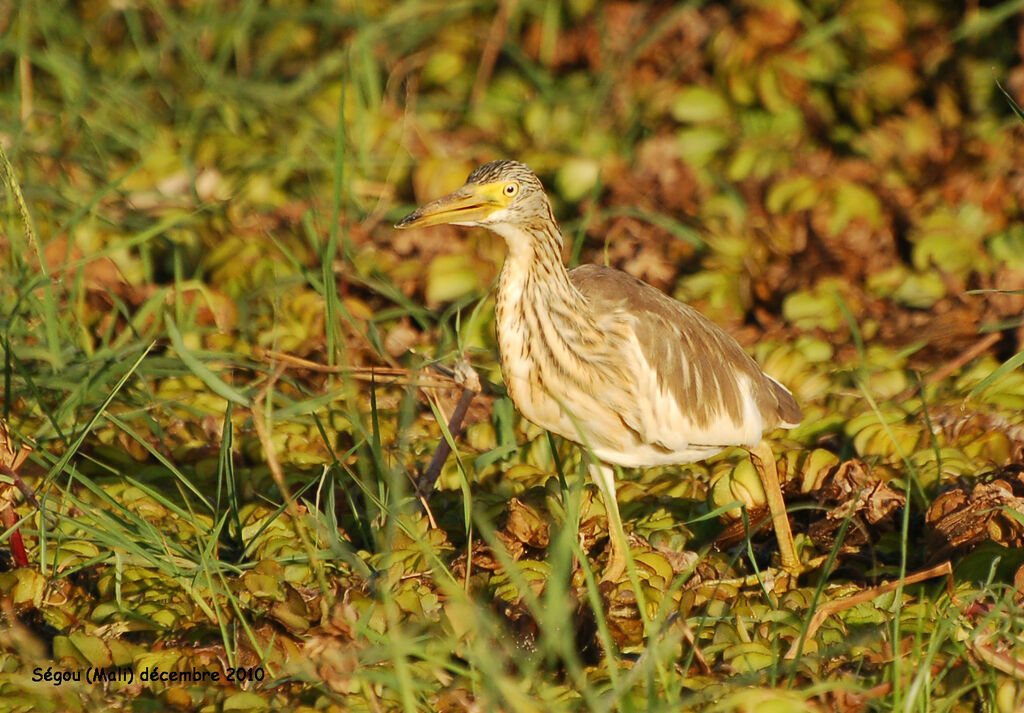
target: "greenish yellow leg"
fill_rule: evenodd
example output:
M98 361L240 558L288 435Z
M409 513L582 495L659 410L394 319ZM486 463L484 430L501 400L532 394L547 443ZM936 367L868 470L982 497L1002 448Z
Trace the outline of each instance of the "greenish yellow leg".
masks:
M615 493L614 470L609 466L602 464L589 466L589 471L591 476L601 492L607 514L609 533L609 554L607 564L600 581L616 581L620 579L626 569L626 561L625 554L627 546L626 537L619 512Z
M779 546L782 569L796 576L803 570L797 554L788 516L783 498L773 451L765 441L761 441L757 446L749 449L752 462L761 479Z

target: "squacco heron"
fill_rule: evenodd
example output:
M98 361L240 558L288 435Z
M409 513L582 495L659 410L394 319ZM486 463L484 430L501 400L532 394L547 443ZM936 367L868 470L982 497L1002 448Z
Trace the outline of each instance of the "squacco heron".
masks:
M618 580L624 572L626 540L616 500L613 465L632 467L690 463L707 458L732 445L747 448L763 485L779 547L782 569L795 576L800 569L772 451L762 438L764 431L798 425L802 412L791 393L763 371L732 337L691 307L620 271L600 265L583 265L568 271L560 258L563 239L540 180L526 165L505 159L484 164L471 173L463 187L414 211L395 226L400 229L444 224L486 227L506 240L508 253L499 278L496 300L496 326L503 375L510 398L526 420L587 448L594 457L589 470L602 495L609 522L609 553L602 580Z

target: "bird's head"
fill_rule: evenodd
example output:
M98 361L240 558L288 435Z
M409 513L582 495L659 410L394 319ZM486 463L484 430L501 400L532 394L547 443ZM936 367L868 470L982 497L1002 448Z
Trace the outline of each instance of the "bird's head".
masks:
M501 160L483 164L472 172L463 186L454 192L420 207L397 223L395 227L400 229L445 224L469 226L484 226L503 234L502 226L521 228L540 218L553 219L549 203L539 179L526 165L515 161Z

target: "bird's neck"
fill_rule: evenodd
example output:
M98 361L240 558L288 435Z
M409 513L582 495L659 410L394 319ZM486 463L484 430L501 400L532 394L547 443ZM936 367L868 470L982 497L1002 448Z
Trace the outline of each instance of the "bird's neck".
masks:
M490 227L506 240L508 252L500 277L497 295L498 320L502 319L502 313L519 312L518 303L523 300L548 307L557 307L570 312L574 311L582 317L589 314L590 304L572 283L561 257L561 236L556 225L551 222L545 221L536 225L523 226L504 224Z
M510 396L531 420L555 429L557 420L551 421L559 411L557 400L545 399L535 390L556 377L552 374L572 374L579 371L580 354L588 354L585 343L601 335L590 303L574 285L561 259L561 240L556 227L552 224L534 232L518 227L502 226L500 233L508 243L508 254L500 275L496 298L495 318L502 369Z

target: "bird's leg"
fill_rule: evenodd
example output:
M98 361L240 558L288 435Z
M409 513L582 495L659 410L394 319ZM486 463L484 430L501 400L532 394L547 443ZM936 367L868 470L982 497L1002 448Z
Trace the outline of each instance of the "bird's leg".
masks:
M762 440L758 445L749 449L752 463L757 471L763 486L777 539L779 545L781 564L785 571L794 575L799 574L802 568L797 554L793 537L780 486L774 453L766 442Z
M591 476L601 493L607 514L609 534L609 557L600 581L617 581L625 571L626 564L625 553L627 546L626 538L617 503L615 492L614 469L606 464L590 464L589 471Z

